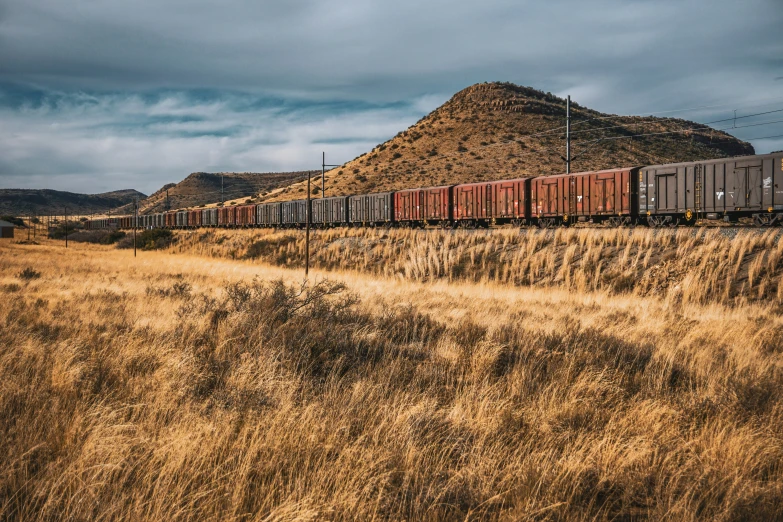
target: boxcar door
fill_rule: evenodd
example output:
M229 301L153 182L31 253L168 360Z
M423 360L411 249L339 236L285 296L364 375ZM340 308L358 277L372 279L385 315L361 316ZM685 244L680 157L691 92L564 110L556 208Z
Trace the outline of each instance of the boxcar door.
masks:
M604 182L603 194L604 193L603 209L605 213L613 213L615 206L615 179L606 179Z
M762 170L761 164L757 166L750 166L746 168L746 207L756 209L762 208L762 195L763 191Z
M573 217L577 214L577 186L576 177L572 176L569 180L568 201L568 214Z
M484 217L490 219L494 217L494 213L492 197L492 187L488 183L485 187L485 208Z
M743 167L738 167L734 169L732 188L733 188L733 192L729 192L727 202L732 208L743 208L747 206L747 201L748 197L747 188L748 177L747 168Z
M676 174L670 174L656 175L656 185L655 208L658 212L671 212L676 211L677 192L676 185Z
M556 214L558 209L557 200L558 196L557 192L557 182L551 183L546 186L547 190L546 195L546 202L545 213Z

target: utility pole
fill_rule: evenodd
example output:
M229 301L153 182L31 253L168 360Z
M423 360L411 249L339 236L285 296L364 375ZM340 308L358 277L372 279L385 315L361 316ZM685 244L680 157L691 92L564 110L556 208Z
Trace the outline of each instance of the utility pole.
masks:
M225 205L224 204L224 177L222 173L221 174L221 206Z
M138 222L138 198L136 198L134 202L134 221L133 226L134 224L133 231L134 253L134 259L136 256L136 230Z
M566 137L566 173L571 173L571 138L570 134L571 126L571 100L570 95L567 98L567 105L566 110L567 114Z
M325 152L322 152L322 198L325 197L325 171L326 167L338 167L341 165L329 165L325 164ZM308 179L309 181L309 177L308 175Z
M68 246L68 230L67 211L67 207L64 207L64 211L65 231L65 248L69 247Z
M311 192L310 181L310 172L308 172L307 177L307 195L306 222L306 261L305 272L306 280L309 276L309 247L310 225L310 213L311 197L310 190Z
M31 215L28 215L28 243L30 240L30 228L31 228L33 224Z

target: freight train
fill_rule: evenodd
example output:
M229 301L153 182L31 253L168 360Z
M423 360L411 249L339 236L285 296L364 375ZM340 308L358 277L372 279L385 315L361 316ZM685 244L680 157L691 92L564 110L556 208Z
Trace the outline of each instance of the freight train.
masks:
M139 216L136 224L132 216L91 220L86 225L89 229L112 228L159 228L246 227L303 228L310 214L310 224L317 228L345 226L424 227L472 228L507 225L550 227L584 223L599 223L608 226L646 225L652 227L692 225L699 221L723 221L735 223L741 218L749 218L758 226L780 225L783 221L783 152L771 154L576 173L410 189L381 193L311 199L309 209L307 200L299 200L196 210L182 210Z

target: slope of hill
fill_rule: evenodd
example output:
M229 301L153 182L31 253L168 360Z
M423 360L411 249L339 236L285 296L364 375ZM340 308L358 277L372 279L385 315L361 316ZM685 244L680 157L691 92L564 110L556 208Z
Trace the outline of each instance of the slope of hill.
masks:
M327 195L341 195L401 189L405 188L560 173L564 172L566 101L548 93L508 83L485 83L471 86L457 93L446 103L391 139L327 174ZM572 102L572 171L579 171L722 157L755 153L751 145L707 126L681 119L651 117L607 115ZM270 199L295 199L306 195L304 184L292 185Z
M119 206L132 203L135 198L144 199L147 195L132 189L122 190L98 194L83 194L45 189L0 189L0 214L21 216L34 215L60 215L64 213L66 207L69 214L79 215L102 213Z
M168 184L140 202L140 212L144 214L172 209L204 206L218 202L223 199L227 202L233 200L257 199L259 195L265 195L278 188L306 179L307 171L294 172L262 173L216 173L194 172L177 184ZM112 213L122 214L133 212L132 203L123 207L114 209ZM310 171L311 175L316 171Z

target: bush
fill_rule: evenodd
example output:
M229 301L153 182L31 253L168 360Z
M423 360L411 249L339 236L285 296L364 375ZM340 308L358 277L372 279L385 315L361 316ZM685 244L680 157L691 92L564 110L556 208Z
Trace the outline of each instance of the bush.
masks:
M109 229L99 230L80 231L69 236L70 241L109 245L118 242L126 236L126 233L122 231Z
M30 267L27 267L18 274L18 278L25 280L30 280L37 279L41 277L41 273L36 271Z
M142 250L155 250L167 248L173 242L174 237L170 229L151 229L142 231L136 238L136 246ZM125 235L117 244L117 248L124 249L133 248L133 235Z

